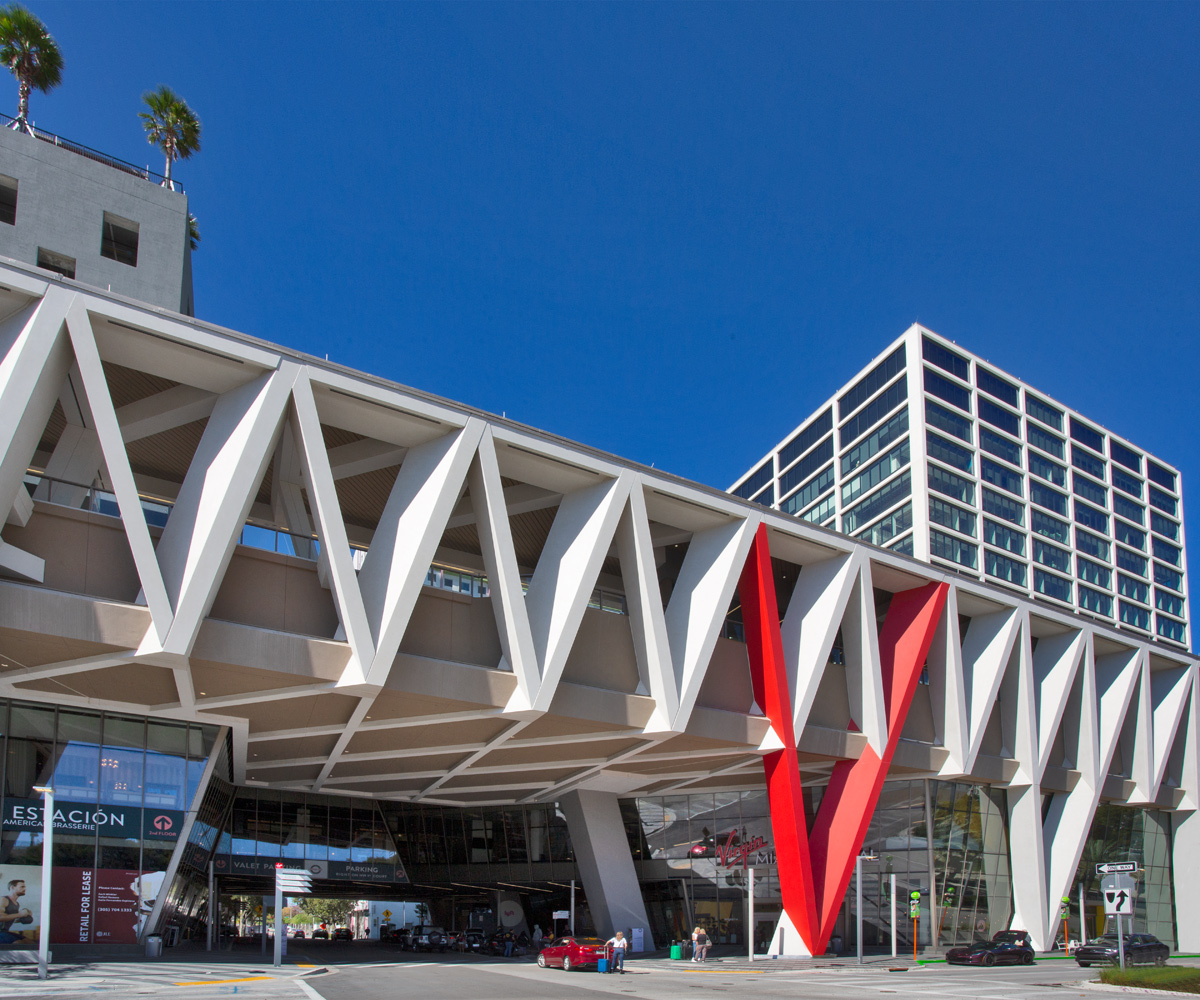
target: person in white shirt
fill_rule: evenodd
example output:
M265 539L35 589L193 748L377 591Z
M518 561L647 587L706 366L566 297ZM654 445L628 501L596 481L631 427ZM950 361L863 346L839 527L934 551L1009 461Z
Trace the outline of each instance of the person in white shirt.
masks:
M606 947L611 948L612 957L610 961L609 969L610 973L619 969L620 973L624 974L623 964L628 942L625 938L622 931L617 931L613 937L606 941Z

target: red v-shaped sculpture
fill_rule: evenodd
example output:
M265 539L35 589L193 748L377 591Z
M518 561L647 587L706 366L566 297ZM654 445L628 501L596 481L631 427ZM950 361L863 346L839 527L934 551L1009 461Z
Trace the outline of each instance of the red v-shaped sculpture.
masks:
M935 583L893 595L879 639L888 734L882 758L868 746L857 760L841 760L835 765L810 834L804 814L791 700L783 652L776 594L765 525L759 527L738 585L755 697L784 747L763 756L784 910L812 955L824 953L893 756L948 593L948 585Z

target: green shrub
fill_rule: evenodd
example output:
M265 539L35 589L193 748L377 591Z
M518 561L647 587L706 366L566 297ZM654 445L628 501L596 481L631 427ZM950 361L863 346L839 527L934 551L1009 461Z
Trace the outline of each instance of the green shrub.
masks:
M1118 968L1106 968L1101 971L1101 981L1105 984L1167 990L1200 994L1200 968L1174 967L1148 967L1144 968L1129 968L1123 971Z

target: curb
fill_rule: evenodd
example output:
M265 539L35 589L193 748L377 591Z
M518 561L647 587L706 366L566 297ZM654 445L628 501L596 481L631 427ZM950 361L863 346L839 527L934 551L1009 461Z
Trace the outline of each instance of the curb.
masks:
M1098 991L1154 996L1197 997L1196 993L1131 986L1124 986L1089 981L1076 984L1082 987Z

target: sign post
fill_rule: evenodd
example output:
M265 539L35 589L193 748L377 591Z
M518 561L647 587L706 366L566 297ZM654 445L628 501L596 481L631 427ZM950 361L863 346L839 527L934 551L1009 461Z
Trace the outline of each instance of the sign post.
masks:
M914 889L910 894L910 916L913 921L913 956L914 962L917 958L918 929L920 914L920 892Z
M284 869L282 862L276 863L275 878L275 921L274 966L279 967L282 963L284 926L283 921L283 898L285 891L290 895L303 895L311 892L312 879L310 873L302 869Z
M890 907L891 929L891 954L893 958L897 957L898 941L898 935L896 907L896 875L894 871L890 875Z
M1064 950L1066 954L1070 955L1069 936L1069 923L1070 897L1064 895L1060 901L1060 912L1059 916L1063 923L1064 933Z
M754 961L755 943L754 885L754 868L746 868L747 878L747 888L748 930L747 935L749 958L750 963Z
M1102 890L1106 915L1117 917L1117 924L1120 967L1125 969L1125 958L1123 916L1132 917L1135 886L1134 880L1127 874L1107 874L1102 883Z
M51 786L38 786L33 789L43 794L43 821L41 899L38 957L38 980L46 980L48 976L51 894L54 815L54 792Z

